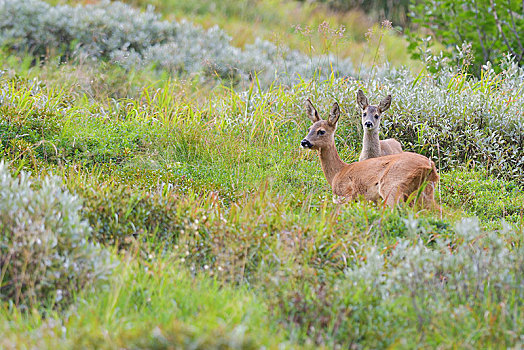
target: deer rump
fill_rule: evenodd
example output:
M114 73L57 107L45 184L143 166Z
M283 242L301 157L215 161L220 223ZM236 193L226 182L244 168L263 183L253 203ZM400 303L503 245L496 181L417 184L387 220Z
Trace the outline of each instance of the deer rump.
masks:
M333 181L332 188L334 194L347 200L352 200L361 195L368 200L376 202L382 198L388 206L393 207L399 202L404 202L424 185L418 198L423 206L430 207L435 204L433 198L435 185L439 178L434 162L424 156L409 152L403 153L374 158L350 164L336 175Z

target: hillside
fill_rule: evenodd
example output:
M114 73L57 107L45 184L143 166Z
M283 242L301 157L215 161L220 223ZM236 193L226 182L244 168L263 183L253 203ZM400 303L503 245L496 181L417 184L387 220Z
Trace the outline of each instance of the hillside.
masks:
M147 2L39 1L0 0L0 155L0 335L0 348L108 349L383 348L518 348L524 346L524 146L524 70L507 56L497 68L487 64L480 79L445 63L437 72L409 59L404 40L386 22L375 24L361 12L334 13L323 6L300 2L256 1L246 8L233 1L207 2L155 1L156 10L143 10ZM335 205L316 152L299 148L311 125L303 103L310 98L324 119L336 100L342 111L334 141L343 161L358 161L362 140L361 112L356 103L356 91L362 88L374 104L390 93L394 99L382 122L380 138L396 137L405 150L422 154L433 160L441 174L435 197L442 210L426 210L401 203L395 208L362 200ZM301 25L303 33L292 33L291 24ZM369 27L374 33L369 41L362 37ZM308 39L305 25L316 30ZM397 61L386 62L398 49Z

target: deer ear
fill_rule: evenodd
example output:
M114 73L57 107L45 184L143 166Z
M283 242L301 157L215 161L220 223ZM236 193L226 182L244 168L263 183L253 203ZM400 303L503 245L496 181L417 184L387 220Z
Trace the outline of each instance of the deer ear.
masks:
M388 109L390 108L391 103L392 99L391 95L389 95L381 101L378 107L380 111L380 113L382 113Z
M308 99L307 98L305 105L307 115L310 120L314 123L320 120L320 119L319 115L317 111L310 100Z
M333 106L330 112L330 114L328 120L328 124L332 126L335 126L337 123L340 116L340 110L339 106L337 102L334 102Z
M361 109L365 109L369 104L369 102L363 91L360 88L357 93L357 101Z

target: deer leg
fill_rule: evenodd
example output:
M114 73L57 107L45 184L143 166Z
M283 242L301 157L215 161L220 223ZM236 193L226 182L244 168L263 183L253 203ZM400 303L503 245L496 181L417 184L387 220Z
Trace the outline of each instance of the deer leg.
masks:
M391 195L391 193L385 198L386 206L387 204L390 208L394 208L398 202L395 198L396 196Z
M433 182L429 182L424 190L422 194L423 206L424 207L428 209L440 210L440 206L435 202L434 195L435 185L437 185Z
M401 198L402 190L401 186L388 186L383 183L379 183L379 194L380 196L390 208L394 208L398 202Z

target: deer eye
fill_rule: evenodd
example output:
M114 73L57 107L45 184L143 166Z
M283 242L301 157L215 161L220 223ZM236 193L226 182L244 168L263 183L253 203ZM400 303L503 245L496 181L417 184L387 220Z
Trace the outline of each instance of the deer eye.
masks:
M324 135L325 133L325 131L324 130L320 130L316 133L319 135Z
M376 115L374 116L376 120L377 119L379 118L379 115Z
M363 114L364 118L367 114L365 111Z

